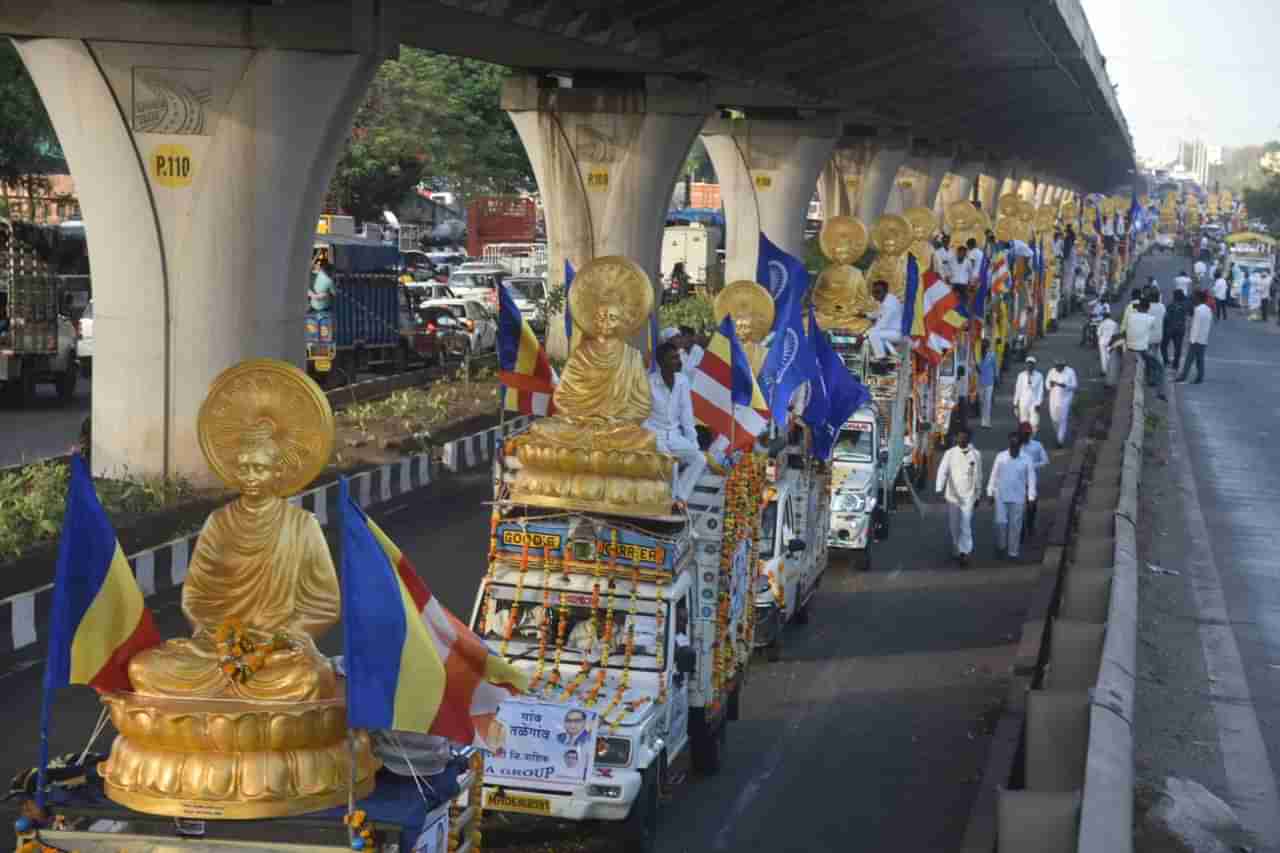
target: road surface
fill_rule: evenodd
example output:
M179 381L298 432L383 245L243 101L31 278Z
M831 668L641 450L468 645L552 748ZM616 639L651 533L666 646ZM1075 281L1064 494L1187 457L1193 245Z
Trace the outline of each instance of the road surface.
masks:
M689 779L663 807L660 850L668 852L763 849L824 851L869 850L951 850L959 847L986 759L989 739L1007 689L1009 669L1038 570L1041 548L1028 547L1021 564L993 560L990 509L978 511L976 566L963 571L948 563L943 507L933 503L924 519L911 507L895 513L890 540L879 546L871 573L856 573L837 557L816 599L809 625L789 627L781 663L753 662L739 720L731 725L726 764L719 777ZM487 555L489 482L483 474L473 474L408 495L372 514L409 557L447 607L467 619ZM2 773L35 763L40 653L34 650L0 677L0 691L23 699L0 706L0 723L9 733ZM53 753L81 748L97 714L97 701L87 689L73 688L62 692L54 716ZM1010 410L1012 371L997 395L995 430L980 430L975 442L990 462L1013 426ZM184 632L176 593L150 599L164 636ZM1042 528L1048 526L1059 469L1065 467L1070 450L1052 451L1053 463L1042 484ZM1075 324L1036 347L1042 362L1056 350L1080 360ZM520 849L579 849L568 837L554 835ZM328 654L340 652L340 631L333 631L322 645ZM585 849L612 849L596 838Z
M77 384L73 400L66 404L59 400L52 385L37 385L37 399L24 405L0 394L0 468L21 464L65 453L78 439L84 419L89 417L91 408L90 381L82 376Z

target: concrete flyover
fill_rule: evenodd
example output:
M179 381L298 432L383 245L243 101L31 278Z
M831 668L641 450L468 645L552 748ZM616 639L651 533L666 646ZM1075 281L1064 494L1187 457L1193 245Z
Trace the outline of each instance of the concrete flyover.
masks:
M785 248L798 249L808 199L817 183L828 208L873 220L885 211L974 197L986 202L1009 187L1031 199L1121 184L1134 164L1131 140L1079 0L906 0L898 4L838 1L799 5L778 0L390 0L251 0L241 3L102 0L6 0L0 7L0 33L13 37L44 99L77 179L94 271L98 358L93 409L96 472L206 476L193 428L198 405L210 380L223 368L251 355L300 360L308 249L321 200L361 97L379 63L405 43L518 68L503 98L529 152L550 216L551 256L580 265L597 254L626 253L656 274L662 218L678 170L695 136L701 132L724 180L732 273L752 278L756 226Z

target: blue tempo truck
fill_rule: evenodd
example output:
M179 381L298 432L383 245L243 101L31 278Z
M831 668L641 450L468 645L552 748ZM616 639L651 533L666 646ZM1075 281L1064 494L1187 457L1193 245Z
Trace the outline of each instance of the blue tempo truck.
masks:
M327 234L317 234L313 250L313 259L325 259L333 265L334 295L328 311L308 311L306 322L307 367L309 374L324 386L354 381L357 372L385 369L404 370L416 356L410 344L414 329L413 313L409 295L399 279L400 253L395 246L361 239Z

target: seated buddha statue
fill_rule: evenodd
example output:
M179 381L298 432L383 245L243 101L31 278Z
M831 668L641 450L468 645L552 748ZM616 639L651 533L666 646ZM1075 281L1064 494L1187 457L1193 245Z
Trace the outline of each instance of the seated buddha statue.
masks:
M860 335L871 325L866 315L876 310L878 306L871 294L861 271L852 265L865 254L870 239L865 225L856 217L838 216L826 220L819 236L820 248L830 264L820 275L812 291L811 296L819 326L825 330L844 329Z
M879 253L867 273L868 280L873 281L883 280L889 285L890 291L901 301L905 300L907 272L907 257L913 235L912 226L904 217L887 213L878 220L872 232L872 241ZM929 256L925 256L919 271L922 277L927 270ZM956 245L953 237L952 246Z
M716 297L714 308L717 323L722 322L726 314L733 316L735 333L751 365L753 375L759 376L768 349L763 344L773 326L775 307L768 290L756 282L741 279L728 285Z
M325 537L315 515L293 506L279 494L291 451L275 423L265 419L246 427L234 458L234 474L240 497L211 514L201 531L182 590L182 610L194 632L190 638L174 639L135 656L129 666L130 679L137 693L156 696L308 701L337 696L336 678L327 660L318 652L313 641L339 621L339 585ZM234 624L265 652L262 664L245 680L224 672L216 636L221 625Z

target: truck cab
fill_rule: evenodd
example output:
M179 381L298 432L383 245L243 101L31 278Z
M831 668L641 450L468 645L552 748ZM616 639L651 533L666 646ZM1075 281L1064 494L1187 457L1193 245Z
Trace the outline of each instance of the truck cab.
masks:
M871 404L856 411L841 429L833 451L832 472L831 524L828 542L830 548L850 554L856 568L863 570L870 569L872 543L876 540L875 531L883 526L873 524L872 519L881 503L881 491L884 486L882 457L888 453L881 450L881 434L875 405Z

